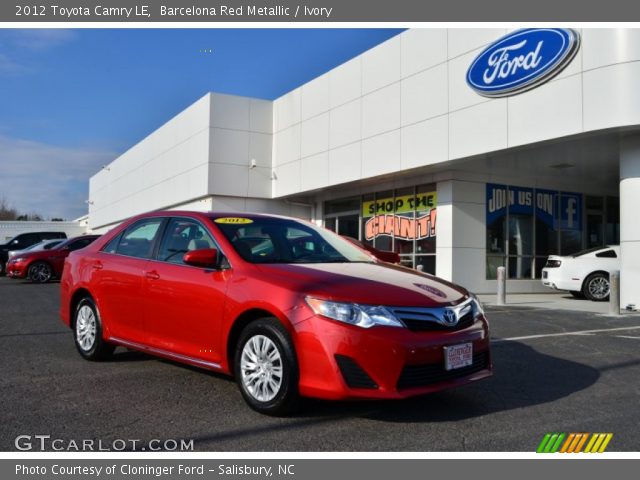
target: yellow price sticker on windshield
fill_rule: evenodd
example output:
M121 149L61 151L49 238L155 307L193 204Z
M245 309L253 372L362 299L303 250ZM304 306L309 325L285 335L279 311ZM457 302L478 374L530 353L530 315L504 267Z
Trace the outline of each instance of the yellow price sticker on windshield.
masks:
M224 224L248 224L253 223L253 220L248 218L238 217L221 217L223 218L218 218L214 220L215 223Z

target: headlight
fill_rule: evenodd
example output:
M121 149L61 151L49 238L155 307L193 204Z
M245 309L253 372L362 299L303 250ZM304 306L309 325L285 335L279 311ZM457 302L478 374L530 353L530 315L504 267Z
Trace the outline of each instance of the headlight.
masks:
M347 303L332 302L311 297L306 297L305 300L315 314L324 316L345 323L358 326L365 328L369 328L376 325L399 327L404 327L401 321L397 319L393 313L385 307L379 306L372 306Z
M473 301L472 302L473 304L474 318L478 317L480 315L484 315L484 309L482 304L478 297L474 294L470 292L470 295Z
M20 257L16 258L12 258L10 262L11 263L17 263L21 262L25 260L23 257Z
M562 262L559 260L547 260L547 261L544 268L556 268L560 267Z

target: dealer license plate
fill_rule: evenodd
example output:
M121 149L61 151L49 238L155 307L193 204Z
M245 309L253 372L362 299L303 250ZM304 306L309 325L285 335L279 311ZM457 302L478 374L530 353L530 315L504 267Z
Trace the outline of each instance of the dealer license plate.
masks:
M444 347L445 368L447 371L461 368L472 365L473 361L473 348L472 343L466 343L462 344L454 345Z

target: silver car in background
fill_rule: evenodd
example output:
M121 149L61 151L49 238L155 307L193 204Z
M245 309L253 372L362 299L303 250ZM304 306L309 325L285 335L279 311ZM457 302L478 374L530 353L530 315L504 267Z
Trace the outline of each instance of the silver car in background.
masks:
M8 260L11 260L12 258L24 253L29 252L45 250L49 250L53 248L58 245L66 239L51 239L49 240L44 240L40 242L30 246L24 249L18 250L8 251Z

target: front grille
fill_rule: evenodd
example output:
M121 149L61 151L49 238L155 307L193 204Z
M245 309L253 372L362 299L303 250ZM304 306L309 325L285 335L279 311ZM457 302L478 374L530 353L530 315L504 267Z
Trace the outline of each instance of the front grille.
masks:
M424 331L457 331L468 327L474 323L474 311L469 312L462 317L460 319L456 325L452 326L443 325L432 320L409 318L403 318L401 315L401 311L396 310L396 314L399 315L400 320L406 325L409 330L417 332Z
M347 385L351 388L376 389L379 387L371 378L352 358L345 356L336 354L335 358L342 375Z
M449 371L445 370L444 363L415 365L409 365L404 367L398 380L397 385L398 390L422 387L448 380L459 378L472 374L487 368L489 364L489 354L487 350L473 355L473 364L469 366Z
M417 332L428 331L457 331L468 327L474 323L476 312L475 304L470 301L452 307L392 307L391 309L397 318L402 321L409 330ZM448 309L454 311L456 316L461 315L458 321L455 325L448 325L445 321L445 317Z

